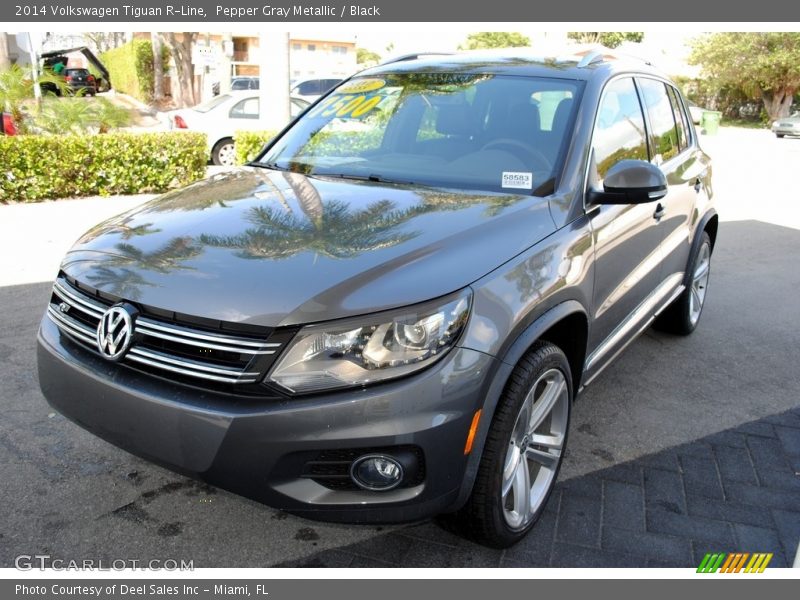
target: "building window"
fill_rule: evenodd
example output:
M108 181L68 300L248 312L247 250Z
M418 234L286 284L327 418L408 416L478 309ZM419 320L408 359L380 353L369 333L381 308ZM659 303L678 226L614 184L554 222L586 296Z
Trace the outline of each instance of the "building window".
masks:
M292 50L294 51L298 51L302 50L302 44L298 43L293 43L292 46Z
M308 44L307 49L309 51L316 51L316 45L314 44Z
M335 54L343 54L341 55L347 54L347 47L343 46L333 46L331 51Z

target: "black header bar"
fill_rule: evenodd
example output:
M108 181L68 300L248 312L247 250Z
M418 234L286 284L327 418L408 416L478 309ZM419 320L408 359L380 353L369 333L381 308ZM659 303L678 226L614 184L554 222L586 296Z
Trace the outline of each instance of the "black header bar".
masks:
M629 23L632 29L644 22L685 22L740 23L775 22L776 18L783 24L800 23L800 3L781 0L761 0L757 3L737 3L714 0L660 0L645 2L641 0L572 0L568 2L548 0L377 0L368 1L338 0L187 0L180 2L169 0L39 0L4 0L0 5L0 21L11 24L18 23L72 22L93 23L182 22L216 23L281 22L480 22L488 23L523 22L608 22Z

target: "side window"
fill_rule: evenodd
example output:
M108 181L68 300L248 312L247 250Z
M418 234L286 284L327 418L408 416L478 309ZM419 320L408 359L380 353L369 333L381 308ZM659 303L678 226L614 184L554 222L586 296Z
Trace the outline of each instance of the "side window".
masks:
M650 79L640 79L639 82L652 131L653 151L652 161L658 165L677 155L680 151L680 147L673 108L667 93L667 87L663 82Z
M678 91L673 86L668 86L669 95L672 106L677 129L678 139L681 150L685 150L691 142L691 137L690 130L686 116L685 110Z
M230 118L238 118L255 119L259 118L259 98L247 98L239 102L232 107L229 113Z
M598 115L593 137L593 146L595 162L600 183L609 169L620 160L631 159L648 160L648 154L645 125L639 100L633 80L629 78L614 80L606 88L598 111Z

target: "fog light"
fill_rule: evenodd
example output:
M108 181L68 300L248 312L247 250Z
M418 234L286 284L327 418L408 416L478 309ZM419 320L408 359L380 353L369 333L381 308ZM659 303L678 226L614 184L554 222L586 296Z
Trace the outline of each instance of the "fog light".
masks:
M403 476L403 466L396 460L388 456L375 454L362 456L353 462L350 473L353 480L359 487L372 491L384 491L392 489L401 483Z

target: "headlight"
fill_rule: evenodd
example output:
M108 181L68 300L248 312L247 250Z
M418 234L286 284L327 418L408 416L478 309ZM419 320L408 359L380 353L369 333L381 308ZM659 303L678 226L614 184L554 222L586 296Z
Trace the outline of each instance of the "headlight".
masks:
M326 324L308 326L301 329L269 375L267 379L294 393L304 393L353 386L360 386L402 376L426 367L441 358L457 341L468 319L472 292L468 289L443 299L407 308Z

